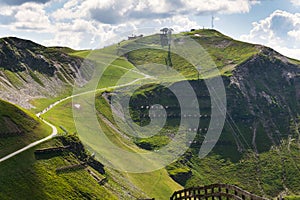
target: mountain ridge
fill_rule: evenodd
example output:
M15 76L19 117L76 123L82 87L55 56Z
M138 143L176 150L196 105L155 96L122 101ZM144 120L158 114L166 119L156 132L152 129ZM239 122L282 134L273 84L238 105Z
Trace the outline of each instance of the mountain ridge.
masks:
M78 57L71 56L63 51L63 46L61 49L53 47L45 47L29 40L25 40L13 37L0 39L0 87L1 91L0 98L4 99L22 106L26 108L33 108L29 101L36 98L59 96L65 90L72 87L75 81L79 83L85 83L89 75L80 73L84 70L79 70L84 60Z
M215 31L199 30L190 33L211 55L221 72L227 94L228 106L227 120L220 139L210 155L201 160L197 157L199 148L205 136L210 117L210 101L202 96L209 96L203 79L198 79L196 71L189 71L193 66L188 65L183 58L174 58L174 68L186 74L188 80L197 93L204 91L204 95L199 95L201 112L203 116L199 125L200 128L194 141L191 141L190 149L177 161L166 167L169 177L163 181L172 178L183 186L187 187L218 182L225 182L239 185L250 191L263 196L274 197L283 192L288 192L292 194L298 194L300 190L298 185L299 181L299 163L299 147L296 132L290 128L291 120L297 121L300 112L299 97L299 66L298 62L285 57L270 48L236 41L231 38L218 35ZM111 74L119 78L124 74L119 68L114 68L114 64L121 68L124 72L133 71L131 67L149 63L165 64L166 51L152 50L151 45L160 45L158 36L150 36L131 41L122 42L119 48L127 50L140 44L149 45L149 49L130 52L120 59L116 61L109 67L115 69L106 74L118 72L117 74ZM150 106L157 103L171 104L175 101L164 94L165 90L153 84L141 87L132 97L132 118L138 124L146 123L149 119L147 110L140 110L141 106L146 107L145 102ZM99 119L110 138L116 137L121 144L126 138L130 139L130 145L136 144L140 148L154 151L165 145L172 138L171 133L176 126L172 121L168 124L170 129L152 138L144 138L140 140L135 138L125 137L119 135L122 130L116 131L109 128L109 124ZM70 99L58 105L43 117L58 127L62 124L70 133L77 129L71 122L74 121L72 111L73 107ZM115 126L109 103L109 98L105 99L99 95L96 99L96 110L110 122L111 126ZM155 177L148 174L134 175L119 175L121 179L131 177L134 183L139 184L141 190L146 190L143 186L147 185L141 176L149 176L150 181L161 180L161 176L158 171ZM64 47L49 47L48 51L72 52L70 54L85 55L80 59L87 59L88 51L78 53ZM117 45L102 50L118 58ZM147 195L151 197L160 193L147 188ZM181 116L177 108L173 109L169 108L173 116ZM132 66L125 66L123 61L130 62ZM171 84L181 84L176 78ZM107 91L106 96L113 95L113 91ZM43 86L37 83L42 91ZM108 75L108 81L113 79ZM195 35L203 33L200 37ZM163 98L163 102L158 101ZM44 85L43 79L40 79Z

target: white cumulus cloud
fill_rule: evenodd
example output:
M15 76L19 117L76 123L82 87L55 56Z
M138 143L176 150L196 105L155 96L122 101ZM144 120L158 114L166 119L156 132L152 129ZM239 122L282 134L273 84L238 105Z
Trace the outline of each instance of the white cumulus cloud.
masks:
M252 24L253 27L249 34L241 36L241 39L247 41L266 45L271 47L283 54L300 60L300 42L299 44L300 38L300 13L291 13L284 11L280 10L276 10L268 17Z
M253 4L257 3L257 1L245 0L224 0L220 1L212 0L201 0L197 1L191 0L96 0L44 0L40 1L36 0L0 0L0 4L4 10L0 14L0 28L16 32L26 32L34 34L47 34L47 39L43 39L42 44L51 45L60 45L69 46L73 48L80 48L101 47L120 40L131 34L150 34L162 27L171 27L177 32L199 27L192 16L222 13L222 14L241 13L249 12ZM142 27L150 27L153 29L141 30L138 29ZM291 32L290 36L295 36L299 33Z
M300 0L290 0L291 3L296 6L300 6Z

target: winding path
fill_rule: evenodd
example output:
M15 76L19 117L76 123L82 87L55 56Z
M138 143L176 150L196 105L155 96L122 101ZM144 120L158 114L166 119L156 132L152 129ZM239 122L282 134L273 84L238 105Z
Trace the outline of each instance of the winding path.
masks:
M46 121L41 119L41 120L52 128L52 134L48 136L47 137L32 143L19 150L16 151L0 159L0 163L21 153L38 145L53 138L57 135L57 128L53 125L50 123Z
M46 113L56 106L56 105L60 104L60 103L72 98L75 97L90 93L104 91L110 89L115 89L128 86L133 84L141 80L145 79L149 79L154 78L147 75L143 78L140 78L128 83L120 85L108 87L85 92L74 95L69 96L57 101L54 103L48 106L47 108L40 112L35 115L40 118L43 122L52 128L52 134L42 139L32 143L28 145L23 148L16 151L0 159L0 163L13 157L21 153L38 145L55 137L58 133L57 129L54 125L47 121L39 117L41 116L41 115Z

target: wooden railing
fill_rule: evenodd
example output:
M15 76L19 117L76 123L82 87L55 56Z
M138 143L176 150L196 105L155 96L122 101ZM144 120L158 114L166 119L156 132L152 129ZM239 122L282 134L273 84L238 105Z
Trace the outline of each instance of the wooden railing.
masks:
M268 200L268 199L261 197L258 196L244 190L238 187L233 185L223 184L212 184L212 185L200 187L195 187L182 190L175 192L174 193L170 198L170 200L198 200L203 199L207 200L209 199L213 200L217 199L221 200L222 199L246 200Z

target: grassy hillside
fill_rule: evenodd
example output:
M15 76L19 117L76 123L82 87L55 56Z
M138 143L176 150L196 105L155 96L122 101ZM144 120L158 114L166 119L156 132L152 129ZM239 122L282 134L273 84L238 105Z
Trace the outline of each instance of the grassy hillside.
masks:
M226 122L222 132L221 137L210 156L202 160L197 159L197 155L205 136L210 121L211 109L210 96L203 80L190 82L198 96L199 107L202 115L195 140L191 141L191 150L175 164L167 167L169 174L178 182L187 187L218 182L237 184L257 194L275 197L284 190L288 193L299 194L299 188L294 186L299 184L300 180L292 177L299 173L299 157L294 155L300 150L296 143L289 153L286 146L280 146L282 141L287 141L289 135L297 141L299 135L290 130L290 120L296 119L300 112L299 95L299 76L300 68L298 64L287 59L273 50L265 47L239 42L227 37L216 31L210 30L197 30L197 31L185 33L193 38L207 50L221 72L227 94L227 111ZM166 123L171 127L176 127L180 114L180 109L175 97L169 94L167 89L163 89L159 86L148 85L137 91L131 98L132 102L131 107L133 120L138 124L145 124L150 123L149 110L144 107L159 104L170 107L167 110L169 116ZM154 62L163 64L166 53L160 50L154 50L149 48L128 53L128 59L136 65ZM150 138L135 140L136 144L145 149L150 149L154 150L164 145L171 136L167 132ZM189 74L188 65L183 59L173 56L173 66L190 79L195 79ZM159 43L159 36L156 35L127 44L127 49L142 42L147 46L150 37L157 38L150 40ZM292 168L288 167L285 162L292 162Z
M175 47L177 46L176 41L180 44L180 38L184 36L190 36L193 40L204 48L219 69L222 75L230 75L232 71L235 67L260 51L259 46L234 40L214 30L204 29L206 30L198 30L191 32L187 32L182 34L174 35L175 41ZM157 63L165 65L165 59L167 56L167 47L162 48L160 45L160 35L156 34L157 35L148 36L131 42L125 43L120 47L124 52L133 49L133 51L129 51L126 56L130 62L137 66L149 63ZM172 57L173 68L180 72L189 79L197 79L197 71L195 70L195 66L191 66L184 58L172 53L171 57ZM141 48L137 50L134 50L136 48Z
M144 78L144 74L137 70L135 66L124 57L120 56L115 52L116 50L115 46L111 46L113 47L108 47L104 49L89 51L89 50L74 52L69 55L87 59L88 60L92 60L100 70L98 70L102 72L101 77L99 73L99 78L97 87L98 89L103 88L129 83L138 79ZM118 82L122 76L123 80L120 82Z
M140 194L144 194L149 197L154 197L157 199L165 199L169 197L173 192L182 188L181 186L171 179L165 169L161 169L161 170L149 173L142 174L138 174L119 172L118 171L117 175L115 171L109 171L113 180L119 176L123 177L122 180L123 180L122 184L127 185L133 184L139 191L140 189ZM70 99L54 108L46 114L42 116L58 127L63 125L67 130L70 134L76 132L75 123L74 125L72 110L72 104ZM99 118L99 122L101 126L102 130L104 130L108 138L118 146L126 150L133 151L143 151L138 147L130 140L126 139L113 129L110 124L103 120L104 119ZM100 114L113 123L111 115L110 107L101 95L96 99L96 107ZM79 138L85 140L85 135L80 133ZM97 149L92 150L97 152ZM95 141L97 138L95 135Z
M79 162L77 158L70 154L43 160L33 160L32 153L28 152L4 163L1 167L5 168L5 174L0 175L0 181L17 180L9 185L0 184L0 193L0 198L17 197L29 195L29 190L22 189L34 185L38 185L32 191L36 194L36 198L52 199L67 198L74 199L78 198L95 199L128 199L140 197L154 197L158 199L167 199L174 191L182 188L219 182L236 184L259 195L274 197L283 192L290 195L299 194L300 190L299 186L300 168L299 147L297 143L297 133L292 133L290 129L290 120L295 119L299 113L299 62L287 59L270 49L256 45L236 41L214 30L197 30L192 32L182 33L174 36L180 43L180 37L189 35L208 52L223 76L227 94L228 110L226 122L220 139L213 151L208 157L201 160L196 156L204 139L210 121L211 109L210 96L203 80L198 80L198 74L194 66L187 62L184 57L171 54L173 67L188 79L197 94L201 113L201 119L195 140L191 141L191 148L176 162L163 169L151 173L135 174L120 172L107 168L108 184L103 187L95 186L91 178L84 170L63 174L55 174L55 168L66 164ZM134 152L155 151L169 143L180 121L180 109L175 96L159 84L163 82L169 84L179 84L183 77L160 74L161 69L157 70L157 66L139 66L153 63L165 65L167 47L161 48L159 35L153 35L130 41L124 41L117 45L94 51L74 51L70 49L54 47L46 50L51 54L56 55L57 51L68 54L79 59L85 58L92 61L101 69L107 67L100 79L97 86L98 90L95 101L95 110L99 123L109 140L122 149ZM166 126L159 134L149 138L139 138L127 137L117 125L112 116L108 98L112 93L100 94L104 91L113 92L113 86L130 83L139 85L141 80L149 80L148 84L143 86L131 97L130 108L132 118L137 124L144 125L150 123L149 110L145 108L154 104L168 105L167 113L174 117L168 117ZM72 110L72 100L70 99L58 105L41 117L57 126L61 134L65 129L70 135L76 132ZM37 106L35 111L39 111L60 98L56 94L56 99L40 99L32 102ZM4 70L5 76L14 83L14 87L22 86L23 81L14 80L16 75ZM91 137L96 141L100 138L87 133L79 133L79 138L85 141ZM35 124L35 121L23 117L21 124ZM31 77L42 87L44 83L37 78L35 73L31 73ZM22 162L19 169L15 172L9 168L18 162ZM13 194L12 188L21 188L19 193ZM5 116L1 123L10 125ZM212 77L217 74L209 74L199 79ZM53 140L51 145L60 145L59 141ZM126 78L121 83L117 81L126 74ZM91 145L93 151L97 152L97 145ZM288 134L295 140L289 142ZM30 131L31 126L21 128ZM143 49L133 50L142 45ZM157 79L146 75L156 75ZM188 105L190 110L194 109L192 105ZM24 163L24 159L29 161L28 165ZM107 59L113 62L106 63ZM24 180L33 180L28 183Z
M51 134L52 129L39 120L39 119L29 112L21 108L4 101L0 99L0 128L1 126L0 135L0 158L8 154L13 152L13 151L21 148L32 142L42 138Z
M36 160L34 153L34 149L27 151L0 164L0 199L43 199L48 200L53 199L99 199L108 200L119 199L116 195L109 191L109 189L104 186L100 186L85 169L76 170L60 173L55 172L57 168L74 164L79 163L79 161L75 155L71 153L66 153L61 156L56 156L45 159ZM61 146L62 144L60 140L56 139L52 141L35 148L41 148L57 146ZM99 177L103 177L95 171Z
M169 176L165 170L155 172L147 174L128 174L123 172L119 172L108 168L104 168L106 174L101 174L90 166L84 169L75 169L66 171L58 172L57 169L63 167L68 166L82 162L82 158L89 156L88 152L82 152L80 148L80 144L75 136L63 136L41 145L12 158L0 164L0 198L3 199L77 199L91 199L112 200L116 199L127 200L135 200L138 198L147 198L155 196L158 199L166 199L174 190L181 189L172 179L168 179L168 182L160 181ZM58 147L64 145L73 144L77 144L76 152L66 152L58 154L50 154L37 158L34 154L34 149L41 149L51 147ZM91 170L99 178L107 180L103 184L99 184L87 170ZM72 143L65 143L67 141Z
M169 176L185 187L218 182L237 184L244 188L260 195L275 196L284 190L289 194L298 194L300 189L294 186L300 180L291 178L299 172L297 152L300 150L294 142L289 152L286 145L282 145L280 141L286 141L290 133L295 139L297 135L290 132L290 120L299 114L299 87L297 89L299 69L298 62L286 61L284 57L270 49L260 46L236 41L213 30L195 30L197 31L180 34L174 37L189 35L207 51L220 70L226 87L228 107L227 119L220 139L212 154L203 160L199 160L196 156L207 130L210 119L211 105L208 92L203 80L191 82L198 96L199 104L202 116L197 136L190 149L179 161L167 167L169 177L164 171L152 173L156 180L161 173L163 177L159 183L170 183L167 188L157 191L151 189L149 175L126 175L129 179L151 196L160 197L166 190L170 191L179 187L171 181ZM98 51L100 57L111 57L115 60L109 64L104 76L100 80L98 87L103 88L115 85L118 79L131 70L129 82L137 78L141 78L156 69L150 67L144 68L138 65L150 63L165 64L166 49L161 49L159 35L154 35L131 41L121 42L120 46L115 45ZM120 147L131 151L156 150L168 143L179 122L176 118L168 118L167 125L161 133L153 137L140 139L134 138L125 139L113 127L115 123L111 115L110 106L104 98L97 96L96 101L96 110L110 122L110 125L99 116L100 125L105 131L110 140ZM147 104L152 105L158 103L164 105L170 105L174 107L167 110L169 114L179 116L179 111L176 107L176 97L164 94L165 90L155 84L166 80L170 85L181 80L175 76L157 80L153 79L153 83L144 86L131 97L131 112L133 120L138 124L149 124L150 117L139 118L141 116L148 115L148 111L139 109ZM70 132L75 132L71 109L71 101L67 101L52 110L44 116L58 126L63 125ZM195 68L180 56L172 55L173 67L188 79L193 80L198 78ZM102 66L101 60L90 51L71 52L71 55L92 59ZM130 51L120 58L117 53L121 51L125 52L143 45L143 49ZM285 163L285 157L287 162L295 163L290 169ZM142 70L143 74L139 73L138 69Z
M232 144L234 148L230 151L230 146L217 146L211 155L201 160L196 157L197 153L197 145L189 151L180 159L166 168L169 174L162 170L150 173L142 174L128 174L118 173L126 178L125 184L129 180L142 191L151 197L155 197L159 199L164 199L175 190L180 189L170 178L170 176L179 183L186 187L210 184L218 182L235 184L247 190L259 195L273 197L277 195L284 190L289 194L299 194L298 182L300 181L298 178L300 173L299 168L300 159L299 154L300 149L296 141L291 144L288 151L288 142L286 141L279 146L272 147L272 150L264 150L257 158L251 150L242 155L238 156L237 161L231 157L237 153L236 147ZM71 121L71 106L70 101L60 105L43 117L50 119L58 119L53 121L57 126L61 125L60 119L67 119ZM125 148L129 146L134 149L137 149L132 142L125 139L108 126L107 124L100 120L101 127L106 133L110 140L119 146ZM114 123L108 103L103 97L99 96L95 102L99 112L103 115L110 121ZM161 137L158 140L144 139L146 143L160 147ZM75 130L75 128L70 126L70 130ZM62 118L60 113L65 113ZM136 141L138 145L142 141ZM79 136L84 138L84 134ZM117 175L113 173L112 177ZM224 137L228 140L231 139Z
M154 66L143 67L142 65L149 64L157 64L166 65L165 60L167 56L168 47L161 47L160 37L159 33L154 35L148 36L136 40L128 41L122 41L119 46L115 45L110 46L103 49L90 51L88 50L73 52L70 53L70 55L93 60L99 64L108 57L112 59L113 63L107 63L109 66L105 74L100 81L100 88L114 84L126 71L122 72L120 67L131 69L137 68L135 69L151 75L158 73L160 81L173 82L183 80L179 76L167 74L165 78L161 71ZM232 70L238 65L245 61L252 56L260 52L260 46L237 41L222 34L214 30L197 30L197 31L178 34L174 36L174 42L175 48L180 42L180 37L189 36L198 44L204 48L219 69L221 74L226 75L231 75ZM172 52L172 58L173 68L179 72L187 79L198 79L198 73L196 68L183 57ZM201 77L213 76L216 74L205 74ZM128 78L128 82L138 77L132 75L132 79ZM113 82L108 85L107 82Z
M64 91L64 94L58 96L53 98L39 98L31 100L30 103L33 106L35 106L31 109L30 110L31 112L38 113L42 111L48 107L50 105L62 99L71 95L73 93L67 89L65 93Z
M190 32L185 33L185 35L189 35L203 47L207 51L221 71L225 73L226 72L230 72L235 67L245 61L252 56L258 53L260 46L256 45L235 40L215 30L206 29L202 30L201 29Z
M267 152L260 154L258 158L251 152L246 153L239 162L235 163L216 154L212 154L204 159L200 159L194 156L187 155L177 162L167 167L168 171L174 178L182 183L186 187L190 187L194 186L212 184L217 182L224 183L234 184L258 195L269 197L275 197L281 193L293 195L299 195L299 173L299 146L295 143L291 144L289 151L287 147L287 142ZM185 171L179 170L181 169L185 169ZM192 173L189 176L188 172Z

